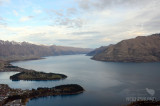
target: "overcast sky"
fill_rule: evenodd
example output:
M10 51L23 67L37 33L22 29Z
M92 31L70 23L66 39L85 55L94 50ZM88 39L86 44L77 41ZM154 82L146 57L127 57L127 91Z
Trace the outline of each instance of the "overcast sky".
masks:
M124 39L132 38L138 36L148 35L160 32L160 0L0 0L0 40L19 41L17 42L25 41L37 44L45 44L50 45L52 44L68 46L83 47L96 48L103 45L107 45L116 43Z

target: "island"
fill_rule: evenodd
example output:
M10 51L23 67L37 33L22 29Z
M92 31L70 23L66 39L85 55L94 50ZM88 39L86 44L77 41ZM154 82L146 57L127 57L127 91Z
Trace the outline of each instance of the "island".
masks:
M14 75L10 76L10 79L13 81L25 80L36 81L41 81L54 80L58 80L67 78L67 76L63 74L50 73L40 72L33 71L31 72L24 72L18 73Z
M73 95L83 93L84 91L83 87L79 86L81 85L76 84L72 84L62 85L50 88L39 88L30 90L14 89L10 88L8 85L4 84L0 84L0 106L9 105L14 105L14 103L16 103L20 105L26 105L26 102L30 100L31 99L36 98L49 96L64 95Z

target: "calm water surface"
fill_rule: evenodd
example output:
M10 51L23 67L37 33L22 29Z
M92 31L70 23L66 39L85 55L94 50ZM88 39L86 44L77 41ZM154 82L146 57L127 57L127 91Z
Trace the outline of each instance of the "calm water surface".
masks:
M64 56L58 56L46 57L46 59L19 62L11 63L14 65L29 69L33 69L39 71L58 73L66 74L68 77L67 79L58 81L13 81L9 80L9 76L16 73L10 72L4 72L0 73L0 83L8 84L10 87L15 88L30 89L40 87L53 87L57 85L66 84L80 84L86 90L83 94L68 96L54 96L35 99L29 101L27 106L120 106L129 102L128 97L136 97L134 98L143 97L153 97L159 100L160 94L160 86L159 82L160 78L160 63L123 63L105 62L95 61L90 59L90 57L83 55L68 55ZM153 92L145 90L147 89L152 89Z

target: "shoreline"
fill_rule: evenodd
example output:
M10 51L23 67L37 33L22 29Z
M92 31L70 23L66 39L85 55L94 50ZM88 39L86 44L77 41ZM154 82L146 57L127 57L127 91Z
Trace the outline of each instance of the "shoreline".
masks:
M36 60L45 59L44 57L35 57L33 58L29 58L21 59L7 60L0 60L0 64L3 66L0 66L0 72L32 72L36 70L22 68L17 66L12 65L13 62L17 62L24 61Z
M11 65L12 62L18 62L25 61L38 60L45 59L45 57L38 57L36 58L32 58L24 59L20 60L22 59L17 60L19 59L15 60L10 60L8 61Z
M35 98L51 96L62 95L74 95L79 94L84 92L84 90L80 85L76 84L74 84L62 85L50 88L41 88L39 89L43 89L41 91L37 90L40 88L29 90L15 89L10 88L8 85L4 84L0 84L0 106L2 106L8 103L10 104L8 105L13 105L15 102L19 104L20 105L26 105L26 103L30 100L34 99ZM42 73L31 69L27 69L12 65L11 62L26 61L33 60L46 59L44 58L31 58L29 59L21 59L9 61L0 61L0 72L21 72L18 74L23 73ZM63 79L67 78L67 76L66 75L62 74L56 74L58 75L66 76L65 78L63 78L61 79ZM51 73L46 73L44 73L48 75L51 74ZM60 87L59 89L55 89L56 87ZM26 79L27 80L33 81L34 80ZM12 96L12 92L13 94L17 94L18 95L13 95ZM48 81L48 79L45 79L45 81ZM15 73L13 76L16 75ZM52 73L53 74L55 74L56 73ZM57 80L60 80L61 78L59 79ZM7 94L10 93L11 93L11 94ZM40 81L42 81L41 79ZM46 91L47 89L47 93ZM27 95L26 93L27 91ZM23 100L23 104L22 102ZM10 77L11 79L11 76Z

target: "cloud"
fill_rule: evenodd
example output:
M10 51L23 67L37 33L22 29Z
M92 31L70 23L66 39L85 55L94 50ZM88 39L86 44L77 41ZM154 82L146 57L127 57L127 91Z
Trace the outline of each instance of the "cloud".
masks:
M0 0L0 5L4 4L5 3L9 3L11 1L9 0Z
M103 41L99 42L100 39L104 37L102 36L97 36L96 33L98 32L87 32L85 33L91 34L91 33L95 33L95 36L87 35L83 32L78 36L74 36L71 34L73 31L73 27L72 30L70 30L67 28L63 26L44 26L34 27L30 26L20 27L13 27L9 26L5 28L4 28L3 32L0 32L0 35L4 35L5 36L0 36L0 39L5 40L15 40L16 38L16 41L25 41L38 44L50 44L63 45L67 46L82 47L94 47L96 44L98 48L98 45L105 43ZM78 32L78 29L75 29L76 32ZM91 41L93 42L90 42ZM96 42L98 43L95 43Z
M159 12L160 6L159 8L160 2L157 0L153 1L147 0L139 0L141 1L133 0L80 0L78 3L80 8L85 14L85 16L89 17L87 23L90 28L97 29L102 34L108 39L103 41L110 41L108 40L109 38L112 43L115 43L121 40L131 38L137 36L148 35L150 34L159 32L160 22L160 10ZM90 29L89 28L85 28L88 29Z
M0 16L0 21L4 21L5 20L1 17Z
M80 8L81 8L85 10L102 10L102 9L114 7L119 6L131 7L143 5L143 6L147 3L152 1L148 0L78 0L78 2L77 2Z
M69 27L82 27L83 23L83 20L79 18L73 19L66 18L60 22L60 25L67 25Z
M77 13L77 9L75 8L68 8L67 11L67 15L73 15Z
M55 10L51 9L46 11L49 17L50 21L50 26L64 26L68 28L81 28L85 22L84 21L83 19L76 16L77 10L76 8L67 8L63 10Z
M54 21L53 26L57 25L69 27L67 28L78 28L82 27L84 23L83 19L77 18L68 18L64 17L62 18L58 18Z
M6 27L7 25L6 20L4 18L0 17L0 27Z
M85 34L90 35L99 34L101 32L92 31L89 31L85 32L74 32L70 34L75 35L87 35Z
M72 42L76 40L66 39L57 39L57 41L62 42Z
M50 12L52 16L52 13L56 15L61 17L64 16L62 11L57 11L52 9L48 11L49 14Z
M25 17L21 17L20 20L22 22L28 21L32 19L33 18L35 17L33 16L23 16Z

